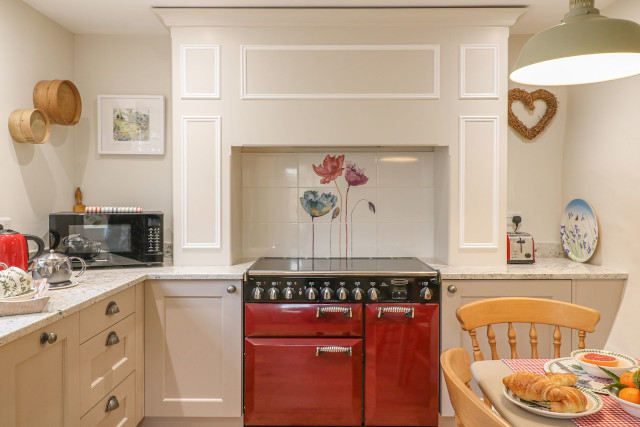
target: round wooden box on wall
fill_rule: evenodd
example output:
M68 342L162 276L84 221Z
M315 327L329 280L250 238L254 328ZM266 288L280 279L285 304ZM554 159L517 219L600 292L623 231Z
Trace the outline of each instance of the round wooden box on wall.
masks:
M73 125L77 124L81 116L82 106L81 98L78 90L72 82L67 80L44 80L37 83L33 92L33 99L34 107L44 110L51 121L51 123L63 125Z
M45 111L38 109L24 109L22 110L15 110L10 114L8 124L10 133L14 140L23 143L35 143L40 144L45 142L49 139L50 131L50 122Z

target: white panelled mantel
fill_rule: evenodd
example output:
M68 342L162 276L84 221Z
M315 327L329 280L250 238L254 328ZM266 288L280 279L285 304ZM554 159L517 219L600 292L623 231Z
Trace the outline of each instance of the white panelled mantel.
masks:
M526 9L520 8L312 9L157 8L156 12L171 30L173 59L174 199L174 262L179 265L228 265L242 259L241 239L230 234L240 231L238 205L239 174L231 169L243 147L261 148L338 147L435 147L435 256L448 264L503 264L506 248L498 226L506 215L507 83L507 51L508 29Z

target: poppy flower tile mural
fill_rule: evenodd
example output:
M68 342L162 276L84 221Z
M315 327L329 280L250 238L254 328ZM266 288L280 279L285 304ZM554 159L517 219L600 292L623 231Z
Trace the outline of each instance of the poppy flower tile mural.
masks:
M406 256L433 256L434 225L433 208L433 161L431 152L388 153L358 152L329 153L313 152L287 153L243 153L243 258L262 256L288 256L319 257ZM292 193L297 200L297 215L290 211ZM297 227L291 227L293 218L297 218Z

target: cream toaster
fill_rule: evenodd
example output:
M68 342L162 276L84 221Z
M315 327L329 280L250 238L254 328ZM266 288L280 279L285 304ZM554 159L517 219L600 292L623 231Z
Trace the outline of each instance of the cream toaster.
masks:
M507 232L507 264L529 264L535 262L535 250L533 237L530 234L522 232Z

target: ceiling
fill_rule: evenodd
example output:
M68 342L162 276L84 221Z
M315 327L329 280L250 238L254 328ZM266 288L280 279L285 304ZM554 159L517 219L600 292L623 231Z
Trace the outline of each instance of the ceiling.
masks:
M74 33L87 34L168 34L168 31L153 12L151 7L311 7L485 7L493 7L526 6L530 10L520 18L511 30L511 34L532 34L542 29L559 23L563 15L568 10L569 0L54 0L22 0L26 3ZM596 0L596 7L603 9L616 0Z

